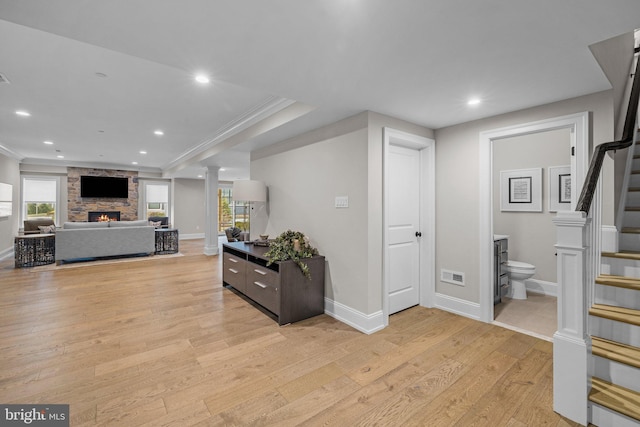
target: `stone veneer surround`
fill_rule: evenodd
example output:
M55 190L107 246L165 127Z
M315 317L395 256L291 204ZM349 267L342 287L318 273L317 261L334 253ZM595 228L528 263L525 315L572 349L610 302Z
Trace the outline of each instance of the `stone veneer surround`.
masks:
M68 197L68 221L88 221L88 211L119 211L121 215L121 220L138 220L138 172L134 171L99 169L69 167L67 175ZM80 177L84 175L112 177L126 177L129 181L128 185L129 195L127 199L115 198L82 198L80 195Z

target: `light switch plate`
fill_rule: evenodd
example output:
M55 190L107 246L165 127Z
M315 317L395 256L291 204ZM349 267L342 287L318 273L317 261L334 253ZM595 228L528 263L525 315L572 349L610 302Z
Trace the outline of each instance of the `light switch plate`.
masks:
M348 196L336 196L335 199L335 207L338 208L347 208L349 207L349 203Z

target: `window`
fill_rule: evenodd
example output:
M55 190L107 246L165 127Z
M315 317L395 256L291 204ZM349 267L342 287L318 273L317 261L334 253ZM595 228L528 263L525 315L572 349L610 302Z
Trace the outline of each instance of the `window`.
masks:
M155 183L153 184L149 183L145 185L145 197L146 217L169 217L169 184L165 183Z
M218 215L219 233L223 233L225 229L232 227L237 227L248 232L250 226L249 219L249 204L246 202L232 201L232 188L218 188Z
M57 212L59 188L59 177L32 177L24 176L22 182L22 219L50 218L57 224L58 218Z

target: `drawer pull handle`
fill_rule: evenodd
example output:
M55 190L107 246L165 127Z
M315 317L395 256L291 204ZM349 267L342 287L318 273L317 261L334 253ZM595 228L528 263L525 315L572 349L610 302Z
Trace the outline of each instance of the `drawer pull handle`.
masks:
M234 263L238 263L238 260L237 260L233 258L228 258L229 261Z
M254 273L255 272L261 275L265 276L267 273L263 271L256 269L254 269Z
M268 287L264 284L260 282L255 281L254 284L262 288L263 289L267 288Z
M229 268L228 270L235 274L239 273L237 272L239 271L232 268Z

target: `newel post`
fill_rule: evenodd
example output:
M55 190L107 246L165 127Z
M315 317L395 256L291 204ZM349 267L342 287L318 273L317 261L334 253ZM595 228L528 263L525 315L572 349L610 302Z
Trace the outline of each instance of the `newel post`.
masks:
M582 212L559 212L553 221L557 228L557 269L558 291L557 307L558 313L558 329L553 338L553 382L554 410L564 416L583 425L587 425L588 417L587 401L588 397L588 347L589 343L587 325L588 314L587 310L589 282L593 270L590 257L591 220Z

